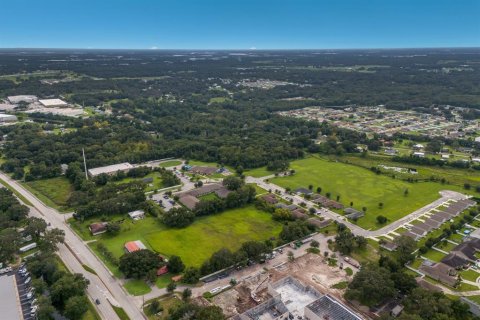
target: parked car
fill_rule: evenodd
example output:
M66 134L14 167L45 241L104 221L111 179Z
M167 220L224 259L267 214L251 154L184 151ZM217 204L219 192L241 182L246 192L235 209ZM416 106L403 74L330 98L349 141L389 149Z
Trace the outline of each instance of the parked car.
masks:
M4 274L9 272L13 270L12 269L11 267L7 267L0 269L0 274Z
M31 279L31 277L29 277L25 280L24 284L26 284L30 283Z

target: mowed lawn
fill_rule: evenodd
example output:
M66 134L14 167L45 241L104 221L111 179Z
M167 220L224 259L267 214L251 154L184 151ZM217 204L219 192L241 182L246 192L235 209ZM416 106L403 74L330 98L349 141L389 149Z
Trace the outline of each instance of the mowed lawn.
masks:
M167 229L157 232L153 232L145 236L150 247L156 251L167 256L174 255L179 255L187 266L199 266L215 252L224 247L233 250L238 249L242 243L251 240L265 240L273 236L277 237L281 230L281 224L273 221L270 214L262 211L257 210L253 205L248 207L229 210L219 214L198 219L191 225L182 229Z
M64 177L58 177L54 178L32 181L24 183L29 190L43 202L48 205L62 211L68 210L67 205L67 201L74 190L72 185L68 179Z
M366 215L358 220L358 225L368 229L377 229L383 226L376 223L376 216L382 215L388 218L392 222L440 198L439 191L449 189L461 191L458 187L432 182L426 182L410 183L382 175L378 175L365 168L334 161L312 157L291 162L291 166L296 172L293 176L272 178L271 182L284 187L289 187L293 190L299 187L307 187L312 184L314 192L317 187L321 187L323 196L329 191L332 199L336 199L337 195L341 196L339 201L346 206L350 206L350 202L353 202L353 207L361 211L363 207L367 208ZM404 190L408 188L408 196L404 195ZM379 207L379 202L383 203L383 208Z

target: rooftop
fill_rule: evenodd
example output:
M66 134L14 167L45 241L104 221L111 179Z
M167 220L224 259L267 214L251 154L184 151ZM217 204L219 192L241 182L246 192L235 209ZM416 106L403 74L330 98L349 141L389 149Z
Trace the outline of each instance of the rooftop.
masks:
M362 318L357 315L343 304L332 297L328 295L324 295L324 296L308 305L306 308L316 315L321 319L338 320L361 320Z
M64 101L60 99L40 99L39 102L46 107L55 106L66 106L69 104Z
M137 241L132 241L125 243L125 248L129 253L141 250L146 249L145 245L139 240L135 240Z
M19 299L14 275L0 276L0 309L2 313L2 319L17 320L23 319L21 311L20 303Z
M118 171L126 171L132 169L133 167L134 166L127 162L123 163L117 164L107 166L89 169L88 172L91 176L95 176L99 175L103 173L108 174L112 174L117 172Z

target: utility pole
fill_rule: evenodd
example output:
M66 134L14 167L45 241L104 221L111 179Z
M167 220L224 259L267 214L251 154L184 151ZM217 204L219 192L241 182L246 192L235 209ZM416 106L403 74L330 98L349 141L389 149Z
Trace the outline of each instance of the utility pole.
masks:
M84 167L86 178L87 181L88 179L88 175L86 161L85 155L84 148L82 148L82 151L84 163Z

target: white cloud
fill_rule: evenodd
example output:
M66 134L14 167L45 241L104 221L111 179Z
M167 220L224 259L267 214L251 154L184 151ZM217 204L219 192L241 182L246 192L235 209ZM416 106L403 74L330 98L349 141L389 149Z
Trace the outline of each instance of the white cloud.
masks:
M153 46L149 49L154 50L160 49L156 46Z
M248 49L252 50L256 50L257 48L253 46Z

